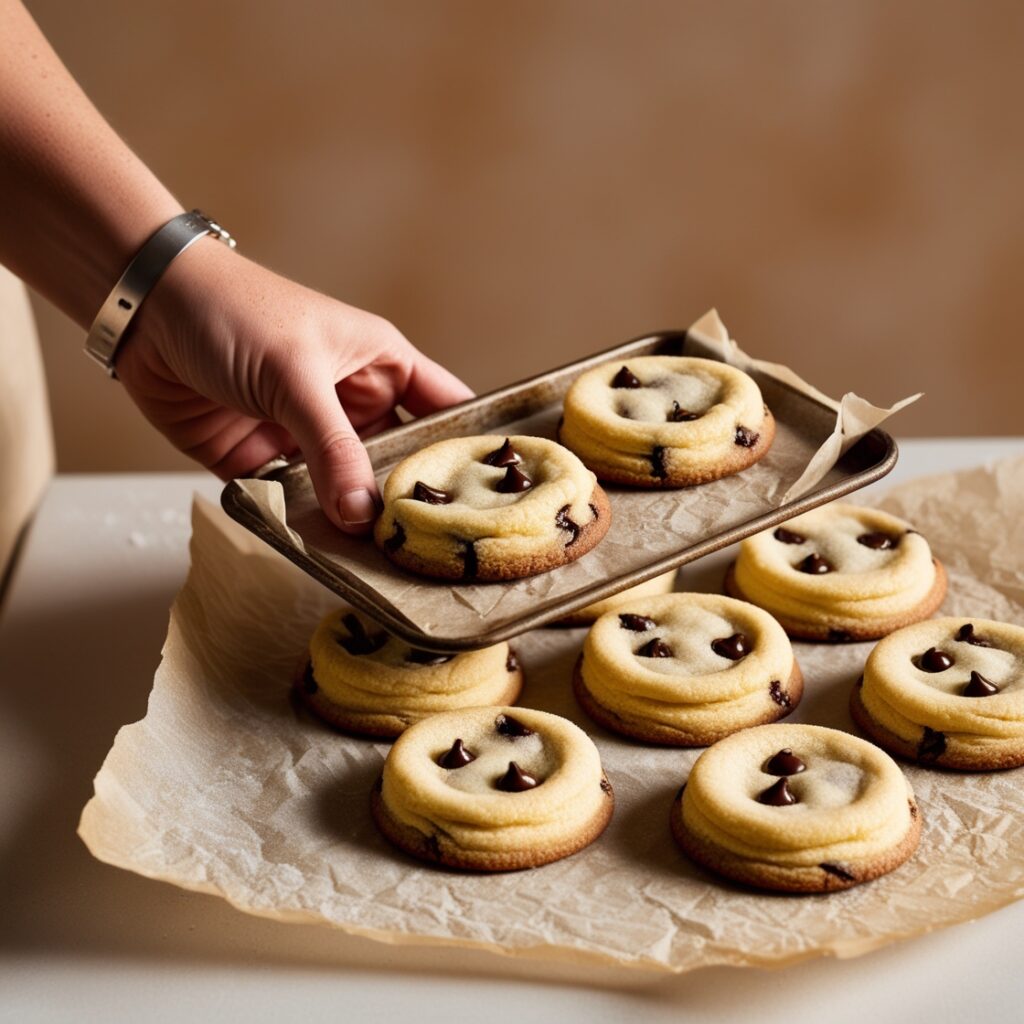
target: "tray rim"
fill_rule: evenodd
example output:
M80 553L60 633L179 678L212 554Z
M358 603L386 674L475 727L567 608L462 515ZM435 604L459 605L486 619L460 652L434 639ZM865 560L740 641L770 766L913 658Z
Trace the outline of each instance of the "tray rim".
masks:
M556 608L528 613L493 629L467 637L433 638L401 615L392 613L287 541L253 512L237 480L229 481L221 492L221 505L227 515L352 606L368 615L393 635L417 648L444 653L469 651L503 642L542 626L579 609L699 559L750 536L874 483L892 471L898 459L898 446L890 434L876 427L861 437L843 457L863 445L873 443L881 449L878 461L825 487L817 487L801 497L770 510L727 531L706 539L615 579L615 584L598 580ZM395 427L367 439L367 448L381 448L408 433L417 433L438 422L458 419L480 408L516 394L556 374L573 369L581 371L655 343L686 343L687 330L652 331L585 357L568 362ZM303 465L305 460L274 460L244 479L272 479ZM772 384L797 395L802 400L834 414L836 409L774 377Z

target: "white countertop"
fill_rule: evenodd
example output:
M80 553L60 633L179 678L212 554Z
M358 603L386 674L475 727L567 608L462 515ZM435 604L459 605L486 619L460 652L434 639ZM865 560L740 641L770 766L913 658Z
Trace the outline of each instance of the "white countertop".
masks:
M1021 1019L1024 906L1017 904L981 920L848 961L819 960L775 972L715 968L676 978L592 968L589 972L462 951L390 947L312 926L286 925L246 916L215 897L192 894L93 861L75 834L79 812L91 793L92 780L120 725L141 718L166 627L168 609L187 569L188 511L194 490L216 501L220 484L206 475L61 476L54 481L25 545L0 613L0 1021L111 1021L246 1020L465 1022L541 1020L595 1024L641 1014L644 1021L746 1018L789 1024L919 1018L933 1024L965 1020L1006 1021ZM878 488L922 474L980 464L990 457L1024 453L1024 439L903 441L899 466Z

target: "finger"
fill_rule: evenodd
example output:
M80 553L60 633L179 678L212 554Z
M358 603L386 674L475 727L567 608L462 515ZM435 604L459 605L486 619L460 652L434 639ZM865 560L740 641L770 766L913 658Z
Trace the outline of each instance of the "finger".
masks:
M264 422L259 424L222 456L220 460L209 466L210 470L218 476L225 480L251 475L253 472L279 456L292 454L296 444L285 429L276 424Z
M360 426L358 430L359 436L364 439L373 436L393 427L400 425L402 421L395 411L391 411L373 421Z
M405 391L399 403L415 416L421 416L450 406L474 397L474 392L460 380L444 368L421 353L417 352L410 377Z
M300 403L282 415L283 424L295 439L303 453L317 497L322 509L335 525L349 533L365 533L370 527L378 511L379 496L368 456L333 390L315 390L311 387L302 397Z

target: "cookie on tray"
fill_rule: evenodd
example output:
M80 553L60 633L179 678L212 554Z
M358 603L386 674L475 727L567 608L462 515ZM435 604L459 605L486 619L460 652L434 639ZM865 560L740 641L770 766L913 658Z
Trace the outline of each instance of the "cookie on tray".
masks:
M584 607L553 622L549 625L570 627L590 625L605 613L640 598L656 596L672 592L675 585L677 570L671 570L612 596Z
M805 513L772 530L768 530L742 541L738 557L726 576L726 593L758 605L771 613L794 639L839 642L874 640L935 613L946 593L946 575L942 565L933 557L927 540L902 520L878 510L846 504L833 503Z
M845 889L888 873L906 861L917 848L922 823L910 784L894 761L878 747L848 733L813 725L777 724L745 730L720 741L699 756L671 809L671 830L677 842L692 859L709 870L746 885L785 892L814 893Z
M577 852L599 837L611 818L614 803L612 789L603 772L597 748L583 731L562 717L529 708L485 707L438 714L413 726L398 739L388 755L371 800L374 819L385 836L399 848L420 859L452 868L485 871L514 870L542 865Z
M1004 769L1024 765L1024 627L978 618L942 618L911 625L888 636L873 649L866 663L863 676L851 693L851 712L856 722L873 740L889 752L922 765L972 771Z
M744 372L717 360L677 356L640 356L588 370L573 382L565 396L560 438L602 481L648 488L676 488L709 482L741 471L764 457L774 438L775 424L755 381Z
M394 738L414 723L439 712L491 704L513 704L519 696L525 677L517 658L507 643L455 655L439 654L415 648L391 636L366 617L346 608L324 617L311 638L308 657L304 658L293 685L300 699L316 715L342 731L382 738Z
M441 440L406 458L393 469L383 488L384 509L375 526L375 541L392 562L412 572L430 577L469 582L512 580L544 572L577 559L593 548L609 530L611 513L607 498L591 472L569 451L552 440L528 436L477 436Z
M770 615L753 605L716 594L679 593L637 600L603 615L589 631L574 671L574 688L578 701L590 717L606 728L645 742L681 746L706 746L738 730L776 720L788 714L799 703L803 690L802 676L786 634Z

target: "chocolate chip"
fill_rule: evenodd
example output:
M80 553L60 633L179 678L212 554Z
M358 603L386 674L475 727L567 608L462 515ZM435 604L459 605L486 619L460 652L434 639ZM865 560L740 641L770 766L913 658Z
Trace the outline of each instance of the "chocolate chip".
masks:
M519 670L520 664L515 652L509 650L506 660L506 670L511 673Z
M461 738L456 738L451 748L438 758L437 763L440 767L451 770L455 770L468 764L476 759L476 755L466 749Z
M652 658L669 658L674 656L670 646L659 638L654 638L642 647L636 652L638 656Z
M600 516L599 508L593 504L588 504L588 507L592 513L593 519L595 521L599 520Z
M510 761L506 773L495 781L495 786L500 790L508 792L522 792L536 787L539 783L533 775L522 770L514 761Z
M981 637L976 636L974 632L974 627L972 623L965 623L958 631L955 638L957 641L964 642L976 646L988 648L992 647L992 643Z
M455 656L452 654L443 654L420 649L412 648L406 656L405 660L411 663L431 666L443 664L452 660Z
M395 524L395 531L390 538L384 541L384 546L387 551L392 552L396 551L402 547L406 540L406 534L401 524L397 522Z
M482 460L485 464L497 467L504 467L517 464L521 462L521 457L515 450L507 436L503 444L498 448L486 455Z
M738 426L735 433L735 443L740 446L747 448L751 448L756 444L760 437L759 433L754 432L743 426Z
M923 671L931 673L938 673L946 670L955 664L955 658L932 646L915 660L917 667Z
M918 809L916 805L912 802L908 801L909 811L912 818L916 818L918 814Z
M851 882L855 881L855 876L851 873L838 865L830 863L822 863L818 866L825 872L847 882Z
M341 620L342 624L348 631L351 636L338 638L338 643L349 653L357 656L370 654L378 650L386 644L387 638L386 634L382 632L372 635L367 634L363 624L355 614L348 613Z
M532 488L533 482L515 465L507 465L505 476L496 484L496 490L500 493L520 493Z
M827 638L828 641L834 643L846 643L850 642L854 639L851 633L845 630L832 628L828 631Z
M764 766L763 771L768 774L779 776L790 776L806 771L806 764L794 754L790 748L783 748L770 758Z
M799 802L789 789L787 779L783 777L759 794L757 799L760 803L777 807L793 805Z
M474 541L468 540L462 542L462 549L460 553L463 563L463 579L471 580L476 578L478 571L478 560Z
M638 378L629 370L627 366L623 365L612 380L611 387L618 389L634 389L642 387L642 385Z
M899 543L899 538L882 532L869 532L858 536L857 542L866 547L876 550L890 550L896 548Z
M564 546L567 547L571 546L577 541L581 531L581 527L569 516L571 505L564 505L557 513L555 519L555 523L558 528L569 532L571 536Z
M600 781L600 787L605 794L612 797L612 787L610 783L607 779L603 778Z
M804 543L807 539L803 536L784 527L778 527L773 534L774 538L782 543L795 545Z
M302 687L305 692L310 695L315 694L319 688L313 674L312 664L308 663L302 678Z
M665 450L663 446L656 446L652 451L650 458L652 466L652 476L661 479L665 479L668 475L667 469L665 463Z
M780 681L775 680L770 683L769 689L771 698L778 706L789 708L793 705L790 696L783 689Z
M740 660L750 652L751 648L748 638L743 633L737 633L727 638L716 639L711 642L712 651L720 656L733 661Z
M656 624L654 620L646 616L632 613L622 613L618 616L620 621L620 627L635 632L643 632L647 630L655 628Z
M503 714L499 714L495 720L495 726L496 730L499 734L512 739L532 735L534 731L528 727L517 719L509 715Z
M682 408L677 401L673 400L671 410L667 416L667 422L689 422L700 418L702 414L691 412Z
M412 499L434 505L441 505L451 503L452 497L449 493L443 490L433 488L425 484L421 481L416 481L412 495Z
M819 575L831 572L834 568L831 563L816 553L812 553L802 560L797 567L800 571L809 574Z
M979 673L973 670L970 675L970 679L961 692L961 695L967 697L983 697L992 695L999 692L999 687L993 684Z
M918 760L934 760L943 754L946 748L946 737L944 733L924 726L923 735L918 745L917 754Z
M431 833L426 839L426 845L430 856L436 861L440 861L442 856L441 852L439 839L436 833Z

